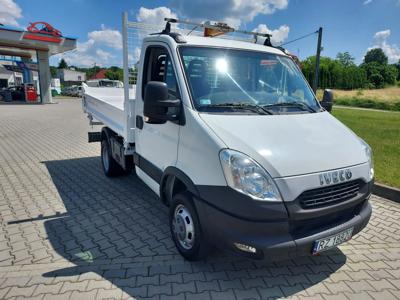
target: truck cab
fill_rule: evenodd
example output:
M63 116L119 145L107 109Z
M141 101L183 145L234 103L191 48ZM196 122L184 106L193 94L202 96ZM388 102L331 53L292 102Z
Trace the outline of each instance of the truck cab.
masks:
M257 44L224 39L168 34L157 34L145 38L141 49L136 86L130 90L125 86L129 101L124 101L121 131L115 130L115 112L106 117L96 114L105 126L98 138L102 143L102 164L106 176L117 176L134 168L138 177L157 194L169 210L169 222L172 238L179 252L189 261L205 258L212 246L257 259L284 259L304 255L315 255L348 240L366 226L371 214L370 196L374 173L371 148L322 107L294 61L280 49ZM86 113L91 111L86 104Z

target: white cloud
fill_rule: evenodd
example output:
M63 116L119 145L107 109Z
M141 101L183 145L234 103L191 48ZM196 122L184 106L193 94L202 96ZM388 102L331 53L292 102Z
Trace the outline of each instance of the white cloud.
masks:
M97 49L96 51L96 55L100 58L100 60L105 62L109 61L110 57L111 58L115 56L110 53L101 49Z
M89 40L93 40L96 43L104 44L105 45L115 49L122 49L122 37L121 33L117 30L113 30L108 28L107 29L103 23L101 26L101 30L89 32L88 35Z
M165 24L164 18L177 18L177 15L170 10L169 8L165 7L158 7L153 9L149 9L144 7L141 7L136 17L139 22L164 26Z
M129 66L130 67L136 66L139 60L141 52L141 48L137 47L135 47L132 52L131 54L128 54L128 58Z
M137 47L136 46L133 52L132 59L132 61L135 63L139 60L141 52L141 48Z
M387 30L380 31L375 33L374 38L374 42L378 44L382 44L385 43L386 39L390 36L391 32L388 28Z
M260 24L252 31L263 33L268 33L272 35L271 40L272 44L275 45L279 45L283 43L287 38L289 34L290 28L286 25L282 25L277 29L270 30L267 26L266 24Z
M227 17L222 20L222 21L232 27L237 29L238 28L240 27L241 23L242 23L240 19L236 18L233 18Z
M390 37L391 33L390 29L385 30L381 31L375 33L374 38L374 42L373 46L368 48L368 50L370 50L374 48L381 48L386 55L387 55L389 63L395 63L399 61L400 59L400 49L398 45L396 44L389 44L386 40Z
M190 0L192 1L184 0L173 0L172 5L179 13L185 17L197 19L219 21L224 21L235 20L236 26L240 25L243 22L250 22L258 15L263 15L272 14L277 10L287 9L288 4L288 0Z
M8 25L20 27L20 26L17 20L18 19L22 17L22 11L18 4L15 3L14 0L0 0L0 23L5 24L3 25Z
M365 0L363 3L363 5L367 5L371 3L372 2L374 1L372 0ZM400 6L400 0L394 0L395 4L395 5Z
M77 42L77 48L73 51L56 56L56 59L64 58L69 65L84 66L89 67L95 64L99 66L120 65L122 64L121 57L103 49L107 48L113 52L122 50L122 38L121 33L117 30L108 29L103 23L101 26L101 30L96 30L88 33L88 39L84 42Z

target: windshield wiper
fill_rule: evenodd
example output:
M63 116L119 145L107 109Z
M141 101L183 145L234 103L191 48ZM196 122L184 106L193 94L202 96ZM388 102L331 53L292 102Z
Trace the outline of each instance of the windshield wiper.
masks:
M255 104L242 103L234 102L227 102L225 103L205 105L201 107L214 108L212 107L221 108L229 108L238 109L249 110L261 114L265 115L266 114L271 115L275 114L272 111L262 106Z
M279 106L286 107L296 107L315 113L316 111L314 108L307 104L303 102L281 102L279 103L271 104L263 106L264 108L267 107L281 107Z

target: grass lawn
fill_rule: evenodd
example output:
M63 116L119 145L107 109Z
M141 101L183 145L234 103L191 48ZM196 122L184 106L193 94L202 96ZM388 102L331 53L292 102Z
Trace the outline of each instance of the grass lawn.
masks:
M370 99L381 102L393 102L400 101L400 87L392 86L387 88L379 89L366 89L344 90L332 89L335 99L351 98L366 99ZM322 100L323 90L319 89L317 92L317 98Z
M369 89L346 90L339 90L333 89L334 98L334 102L338 105L352 106L357 107L372 108L384 110L400 111L400 87L396 86L386 87L388 88L379 89L375 89L367 90ZM323 90L317 90L317 98L321 100L323 94Z
M396 112L384 112L363 110L340 108L334 107L333 115L345 124L368 143L373 149L375 169L375 181L400 188L400 113Z
M370 90L366 89L362 90L351 90L347 91L341 90L333 90L334 94L338 98L350 98L371 99L383 102L391 102L400 101L400 87L388 87L381 89L372 89Z

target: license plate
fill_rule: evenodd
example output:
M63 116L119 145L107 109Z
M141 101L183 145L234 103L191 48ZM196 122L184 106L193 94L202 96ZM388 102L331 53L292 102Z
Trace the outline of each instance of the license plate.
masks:
M330 249L338 245L351 239L353 230L353 227L352 227L332 236L317 240L314 243L312 254L316 254L323 251Z

